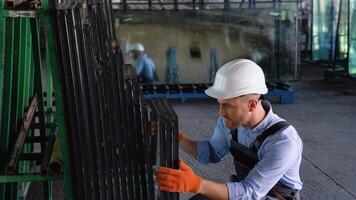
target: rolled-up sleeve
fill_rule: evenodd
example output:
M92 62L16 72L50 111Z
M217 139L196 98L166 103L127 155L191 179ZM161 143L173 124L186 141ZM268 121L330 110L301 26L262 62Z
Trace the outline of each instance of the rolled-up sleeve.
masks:
M244 180L240 182L233 182L225 184L228 186L229 197L230 200L248 199L260 199L265 196L270 190L281 178L286 172L296 161L300 155L300 150L297 142L293 141L293 138L281 136L277 137L273 137L273 138L266 140L263 149L261 146L260 152L262 149L262 157L253 169L252 169ZM293 131L293 128L289 128L284 131Z
M230 129L229 129L225 126L224 121L222 117L221 116L218 120L217 124L214 129L213 134L209 140L203 140L197 141L197 155L196 159L202 164L215 163L221 161L229 152Z

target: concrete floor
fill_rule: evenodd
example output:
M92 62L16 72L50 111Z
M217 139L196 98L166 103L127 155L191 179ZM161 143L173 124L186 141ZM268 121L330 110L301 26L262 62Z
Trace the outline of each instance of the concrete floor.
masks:
M356 100L356 80L344 80L339 78L331 82L325 82L323 79L323 70L319 67L308 65L304 65L301 70L302 72L300 81L291 83L295 93L294 104L290 105L273 104L274 112L294 125L298 131L304 143L303 159L300 174L304 184L302 192L303 199L312 200L328 199L343 200L347 200L356 199ZM191 102L182 104L176 103L174 107L180 119L180 128L190 136L197 139L204 139L209 137L216 122L218 109L217 103L209 101ZM205 178L224 183L233 172L232 156L228 156L222 163L203 166L183 152L179 155L193 168L195 172ZM192 194L183 194L180 199L187 199Z
M295 93L294 104L289 105L273 104L273 108L276 113L287 120L295 126L304 142L304 146L303 159L301 169L301 177L304 184L302 192L303 199L308 200L349 200L356 199L356 104L356 80L344 80L339 78L330 83L323 80L323 72L322 68L311 65L305 65L301 67L301 81L291 83ZM179 117L180 128L193 138L200 139L204 139L209 137L218 117L218 104L212 101L189 101L184 103L172 102ZM214 180L220 182L225 182L233 172L232 156L227 156L225 160L218 164L210 164L204 167L183 152L179 153L183 160L194 169L197 174L207 179ZM59 183L55 186L55 199L63 199L63 185ZM32 189L29 194L28 199L38 199L40 193L39 189L35 187L31 187ZM182 194L180 199L184 200L189 198L192 194Z

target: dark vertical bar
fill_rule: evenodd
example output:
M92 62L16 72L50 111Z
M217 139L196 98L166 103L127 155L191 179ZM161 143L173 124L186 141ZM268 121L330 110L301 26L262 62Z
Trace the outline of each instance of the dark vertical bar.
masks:
M141 152L145 152L147 148L147 141L146 143L147 137L147 123L145 123L143 115L145 114L142 102L143 102L143 96L139 87L139 85L136 78L135 83L134 91L135 97L135 103L136 115L137 123L140 124L139 129L136 131L138 132L137 139L138 142L137 149L139 153L138 161L139 161L140 180L141 192L142 199L144 199L148 196L147 189L147 181L146 174L147 174L145 166L146 166L145 159L145 155Z
M155 199L155 191L153 177L153 166L157 166L158 162L157 161L157 144L158 136L157 138L158 132L158 121L156 111L154 108L152 99L151 101L150 99L149 105L146 107L147 111L147 120L149 133L148 138L148 142L149 148L148 146L149 151L147 155L147 162L148 184L149 198L151 199Z
M149 119L150 115L148 109L149 109L148 105L144 104L142 107L142 129L143 135L142 139L143 139L144 148L146 148L146 150L144 154L144 158L143 158L145 162L144 166L142 166L141 173L146 173L145 177L146 179L141 181L141 184L144 184L145 186L143 194L143 197L145 197L149 200L153 200L154 198L154 191L153 172L152 167L154 160L152 160L150 155L154 153L153 149L151 145L151 135L153 131L149 125Z
M91 123L93 122L92 105L92 100L90 94L90 90L94 90L94 87L90 87L90 84L94 81L88 77L88 73L87 71L91 66L88 65L87 59L90 59L92 55L88 55L87 49L85 46L83 37L84 33L82 27L80 13L78 8L74 8L72 11L72 16L74 28L75 49L77 64L78 62L77 78L79 81L79 86L83 116L83 135L85 143L85 151L91 153L88 153L88 166L84 166L87 170L88 176L90 181L87 183L90 190L91 198L96 199L100 197L99 189L98 172L97 158L101 156L101 154L98 154L97 145L95 145L97 131L96 127L96 123Z
M126 163L127 174L128 186L127 184L128 189L129 199L135 199L136 196L134 188L134 172L135 174L134 166L135 164L133 159L131 158L136 156L134 150L132 140L133 134L133 126L136 126L133 121L131 114L133 110L132 111L132 106L130 98L131 97L130 84L130 79L132 79L133 74L132 70L129 66L125 66L123 71L124 75L124 87L123 87L125 92L124 95L125 101L123 101L125 108L126 106L125 112L126 110L125 115L126 128L127 128L123 134L124 137L125 151L127 158L127 165Z
M122 66L118 66L119 61L118 56L115 52L110 52L112 53L110 69L110 87L108 91L111 92L112 99L110 103L112 107L112 111L113 117L110 119L112 120L110 124L112 130L111 135L112 133L112 141L111 146L112 149L111 156L113 167L112 171L114 180L113 179L113 184L115 199L125 199L127 195L127 191L121 186L126 185L126 179L122 178L126 175L123 172L124 167L125 159L123 151L121 136L120 135L124 133L124 130L121 130L122 126L122 121L121 114L122 110L120 107L120 101L121 101L119 93L121 92L118 86L118 75L115 69Z
M160 157L159 158L160 166L168 167L167 162L166 155L167 145L165 141L166 141L166 133L165 135L166 129L166 117L164 114L164 110L163 112L162 107L160 104L160 100L156 98L155 103L158 110L159 125L160 125L158 134L159 140L159 153ZM168 192L165 192L161 191L160 194L161 194L161 198L162 200L166 200L169 199L169 195Z
M112 161L113 145L113 135L114 133L112 125L113 121L112 112L112 100L111 96L112 92L110 81L110 75L109 60L107 60L107 56L103 58L105 64L101 67L103 67L102 81L101 84L102 90L102 94L105 100L104 99L105 104L103 106L104 109L103 116L105 120L104 126L105 134L103 137L105 146L104 145L104 149L106 156L106 166L105 175L106 179L107 191L108 192L107 196L108 200L113 198L113 178L114 180L113 171Z
M65 12L65 22L67 37L67 43L68 47L70 64L68 70L68 76L70 76L72 80L74 96L75 108L76 112L77 126L78 126L75 133L78 137L80 146L81 146L79 154L81 155L83 164L81 167L81 173L82 175L81 184L83 184L84 191L83 191L86 199L90 199L92 196L90 186L90 178L87 170L88 170L87 166L89 165L88 161L90 161L89 155L88 155L86 147L85 134L85 122L84 115L82 107L83 101L80 85L80 77L78 70L79 66L76 49L75 29L73 17L73 11L72 9Z
M98 95L99 91L98 85L97 83L98 81L95 69L95 58L93 48L89 48L90 44L93 44L91 35L89 25L84 25L83 30L84 28L84 42L87 46L84 50L87 66L84 70L85 77L87 77L88 91L88 99L90 102L90 109L89 113L90 119L89 118L90 123L90 127L93 132L91 139L91 146L94 150L95 148L96 162L97 167L95 172L94 170L92 175L97 177L94 183L94 187L98 187L96 193L97 198L101 197L100 194L104 194L105 187L99 187L99 185L103 186L105 182L105 178L103 175L104 168L103 159L103 154L104 154L102 146L100 137L102 129L102 120L100 120L100 100Z
M101 161L103 165L104 170L100 176L105 176L105 185L101 183L100 187L105 189L107 192L105 195L105 197L110 199L113 193L112 188L112 179L111 181L112 173L112 163L110 157L110 146L112 140L110 134L110 126L107 119L110 118L109 110L107 106L108 96L106 95L107 91L105 93L106 72L106 68L107 57L105 57L107 54L107 36L105 30L107 29L107 25L102 15L102 6L100 2L99 3L91 1L88 1L88 16L91 30L95 53L96 73L98 80L98 93L99 98L100 121L102 122L101 129L101 134L99 143L102 145L103 151L103 158Z
M167 134L170 134L170 142L168 143L170 148L170 152L171 154L169 155L170 163L169 167L172 168L179 169L178 163L179 159L179 153L178 134L178 118L175 112L171 106L168 103L166 99L162 99L162 105L165 106L169 113L170 117L169 123L170 128L170 132ZM179 198L179 193L171 193L171 197L169 197L173 200L178 200Z
M165 158L166 166L170 168L172 168L172 138L171 131L172 133L171 126L171 121L170 114L166 107L164 106L163 101L164 100L160 99L160 104L164 111L165 123L164 121L165 127L165 140L163 141L165 144ZM173 196L172 193L167 193L167 198L169 199L173 199L172 196Z
M63 93L64 105L66 124L68 124L67 132L70 145L71 164L73 175L72 179L73 181L75 199L84 199L84 193L85 191L82 184L81 185L83 176L81 169L84 157L83 158L80 154L82 146L81 142L76 132L78 129L77 114L79 113L76 111L74 86L72 80L70 68L71 62L69 54L70 54L69 50L66 25L65 18L66 10L58 11L57 17L55 21L58 22L57 26L58 30L57 31L58 33L57 48L60 48L58 62L59 60L60 73L64 90Z
M136 117L134 101L133 87L133 83L134 84L132 79L127 79L126 82L128 90L126 91L127 101L127 106L130 111L130 113L128 113L128 118L129 126L131 127L131 131L127 132L130 134L128 138L128 148L131 149L132 163L130 167L132 167L132 175L134 186L133 185L134 193L134 199L140 199L140 190L139 183L140 185L139 176L139 170L137 165L138 161L138 154L141 152L138 152L137 147L137 136L138 134Z
M125 97L123 69L124 67L123 65L119 66L119 64L122 64L122 58L118 51L114 57L116 64L114 73L117 77L116 89L118 93L118 100L116 106L118 107L114 110L117 110L116 115L120 123L116 123L118 131L115 135L116 145L115 145L118 152L116 155L117 161L119 166L120 182L121 195L122 199L129 199L130 195L128 191L128 187L130 180L127 178L128 174L128 167L126 167L129 162L128 160L129 158L128 153L124 145L125 139L125 134L128 128L127 120L126 116L127 108L125 102Z

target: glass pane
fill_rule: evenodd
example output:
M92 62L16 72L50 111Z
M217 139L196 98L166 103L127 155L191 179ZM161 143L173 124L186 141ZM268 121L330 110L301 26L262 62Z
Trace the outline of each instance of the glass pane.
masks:
M223 64L233 59L240 58L248 58L256 61L263 68L268 81L278 81L295 80L298 65L297 28L295 17L296 3L285 4L295 9L273 9L273 4L268 4L268 8L248 9L244 8L226 11L222 10L204 10L194 11L190 10L170 11L129 11L116 13L116 32L125 55L125 62L135 64L135 62L127 53L130 44L137 42L142 43L148 56L154 61L159 83L211 83L217 69ZM256 4L256 7L267 7L266 4Z
M356 76L356 0L350 0L350 40L349 59L349 74L352 76Z
M340 8L338 14L337 20L340 20L336 23L340 24L337 30L338 32L337 45L336 50L336 54L335 56L337 60L343 60L347 59L348 49L348 0L344 0L340 1Z
M335 13L338 8L333 5L332 0L313 0L313 8L312 41L313 46L312 47L312 52L313 60L330 60L332 57L332 48L334 24Z
M312 31L313 37L312 41L313 43L312 50L313 60L317 60L322 61L331 62L335 63L334 69L338 71L343 71L347 72L348 63L347 61L347 57L349 49L349 15L348 0L313 0L313 27Z

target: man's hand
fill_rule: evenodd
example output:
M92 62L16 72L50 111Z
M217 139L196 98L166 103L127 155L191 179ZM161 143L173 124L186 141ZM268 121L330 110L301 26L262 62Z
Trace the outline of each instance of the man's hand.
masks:
M163 191L172 192L190 192L199 193L201 185L202 179L193 172L192 169L181 160L179 160L179 164L180 170L163 167L160 167L155 174L156 176L156 180L159 185L159 189Z

